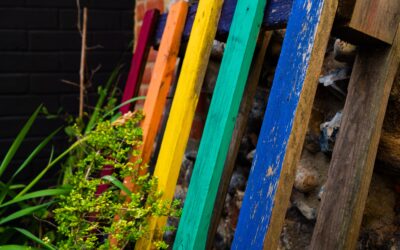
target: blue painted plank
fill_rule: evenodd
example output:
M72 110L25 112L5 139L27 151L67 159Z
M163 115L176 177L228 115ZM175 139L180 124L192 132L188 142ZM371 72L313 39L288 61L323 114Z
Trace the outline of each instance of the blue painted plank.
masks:
M337 6L337 0L295 0L288 24L281 54L278 64L254 159L245 194L233 243L232 249L276 249L278 245L280 233L282 228L294 180L296 166L300 156L316 90L317 83Z
M286 25L292 6L293 0L269 0L266 7L262 24L265 28L269 30L282 28L286 27ZM221 41L225 41L227 39L228 35L232 22L234 12L237 4L237 0L225 0L224 3L218 27L216 38ZM198 4L193 4L189 9L185 27L183 35L183 42L188 41L193 24L194 18L196 14ZM167 13L160 16L159 22L156 30L156 34L154 43L156 47L161 39L165 25L166 20L168 14Z

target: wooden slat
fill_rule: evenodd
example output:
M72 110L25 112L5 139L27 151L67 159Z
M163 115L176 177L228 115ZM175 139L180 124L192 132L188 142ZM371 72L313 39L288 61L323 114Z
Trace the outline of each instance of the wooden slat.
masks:
M202 0L199 5L193 27L188 44L176 90L158 158L154 174L158 179L158 188L163 191L163 199L172 200L184 152L188 139L205 74L213 43L222 6L223 0ZM156 234L158 234L166 223L167 218L163 217L155 220L151 223L156 223Z
M350 82L339 135L336 142L329 171L328 177L315 228L310 249L333 249L355 249L370 184L384 117L390 92L400 61L400 31L399 28L392 47L378 48L368 48L360 49L353 70Z
M233 243L232 249L277 249L282 228L294 180L296 164L299 160L311 111L320 72L325 52L337 7L337 0L317 0L313 1L295 0L287 28L283 46L270 95L266 112L245 194Z
M144 163L148 163L152 153L153 147L162 117L163 112L167 99L168 94L173 78L177 61L177 57L180 47L180 43L185 22L188 9L188 3L184 1L179 1L171 6L165 30L161 42L160 48L158 52L146 100L144 104L144 110L145 118L142 123L141 126L143 130L143 143L141 149L141 155ZM155 224L151 222L150 233L136 243L136 249L150 249L155 228ZM131 183L131 179L127 178L124 183Z
M267 50L272 33L270 30L260 35L259 48L256 48L255 57L253 60L252 65L241 102L235 126L229 148L220 184L215 202L208 234L207 245L206 249L212 249L214 239L220 220L221 215L225 202L226 197L238 154L240 145L246 129L248 119L256 92L261 73L265 55Z
M262 24L266 29L270 30L275 29L282 28L286 27L287 22L290 12L292 5L293 0L269 0L266 7L264 16ZM225 41L228 35L232 22L233 15L237 4L237 0L225 0L222 8L220 22L219 20L218 27L216 37L218 40ZM183 36L183 42L188 41L198 6L197 3L190 6L186 24ZM154 44L157 46L161 38L163 30L165 26L165 21L168 14L163 14L160 18L157 28Z
M214 204L222 174L232 135L245 85L248 75L263 17L266 1L262 0L251 1L245 0L239 0L237 5L223 58L214 91L193 172L174 244L174 249L205 249L207 236Z
M121 103L129 100L136 96L137 96L146 64L147 63L147 59L151 45L151 41L154 39L155 31L158 19L160 12L156 9L151 9L153 10L148 10L145 14L136 49L133 57L132 58L131 66L128 77L127 82L125 86ZM131 110L133 105L131 104L127 104L120 108L120 111L124 114Z

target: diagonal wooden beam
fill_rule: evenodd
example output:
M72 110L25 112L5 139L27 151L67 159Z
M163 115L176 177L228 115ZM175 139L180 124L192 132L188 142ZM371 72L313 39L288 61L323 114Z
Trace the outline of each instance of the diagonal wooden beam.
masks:
M248 119L256 92L262 70L266 52L271 38L272 32L270 31L266 31L259 37L259 48L256 48L255 57L253 60L251 68L244 92L232 137L230 145L218 190L217 197L216 197L210 225L208 230L207 249L212 249L214 239L220 220L221 215L225 202L226 197L238 154L240 145L246 129Z
M158 188L163 191L163 199L172 200L184 153L189 137L190 131L199 97L212 47L222 6L223 0L202 0L199 4L193 28L188 44L181 71L166 128L163 139L154 174L158 179ZM167 218L164 217L156 219L156 233L159 237L162 230L166 223Z
M232 249L277 249L282 228L295 176L295 169L300 157L319 77L324 56L337 7L337 0L317 0L311 1L295 0L289 20L283 45L268 103L266 112L245 194L233 243Z
M125 86L121 103L125 102L136 96L137 96L146 64L148 55L151 47L151 42L154 37L158 19L160 14L159 10L155 9L151 9L153 10L148 10L145 14L138 41L134 54L132 58L131 65L126 85ZM120 111L124 114L131 110L133 105L131 104L127 104L120 108Z
M246 0L239 0L237 4L218 76L198 152L188 191L174 244L174 249L205 249L207 236L216 197L231 139L245 85L248 75L261 25L266 2L265 0L250 1Z
M386 46L378 48L361 48L355 62L350 82L340 130L335 146L330 167L327 181L312 239L311 249L317 250L322 249L332 250L341 249L355 249L361 224L376 156L383 122L391 88L400 62L400 29L397 29L397 34L391 46Z

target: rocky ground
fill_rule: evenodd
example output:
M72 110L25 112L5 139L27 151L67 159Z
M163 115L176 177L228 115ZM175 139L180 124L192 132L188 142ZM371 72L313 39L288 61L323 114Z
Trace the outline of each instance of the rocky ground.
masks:
M336 136L340 131L341 110L343 108L356 48L339 40L331 39L326 56L308 129L301 160L297 167L296 178L291 197L291 204L287 212L285 223L281 236L280 249L306 249L310 242L321 198L329 169L330 157L333 149ZM389 110L390 118L386 119L382 138L386 135L386 140L382 139L366 206L357 249L400 249L400 180L399 176L400 162L400 128L396 122L400 116L400 90L400 80L398 80L392 92ZM266 59L263 72L250 116L246 133L242 140L239 153L220 222L214 242L214 249L229 249L234 233L256 144L268 98L268 91L271 85L282 41L283 32L275 32ZM192 145L186 154L183 162L175 197L184 201L188 187L192 170L196 159L196 146ZM205 86L212 89L215 77L210 77ZM173 235L166 235L169 240L173 240ZM176 220L170 224L177 224Z

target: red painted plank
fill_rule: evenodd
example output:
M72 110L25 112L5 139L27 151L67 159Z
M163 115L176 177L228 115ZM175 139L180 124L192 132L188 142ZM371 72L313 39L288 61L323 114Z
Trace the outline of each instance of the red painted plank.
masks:
M123 103L131 99L138 94L139 89L143 74L147 61L148 54L154 38L156 25L160 14L159 10L155 9L151 9L153 10L148 10L145 14L136 49L134 55L132 59L130 71L128 77L127 83L126 83L121 103ZM120 108L120 111L123 115L133 108L133 104L127 104Z

